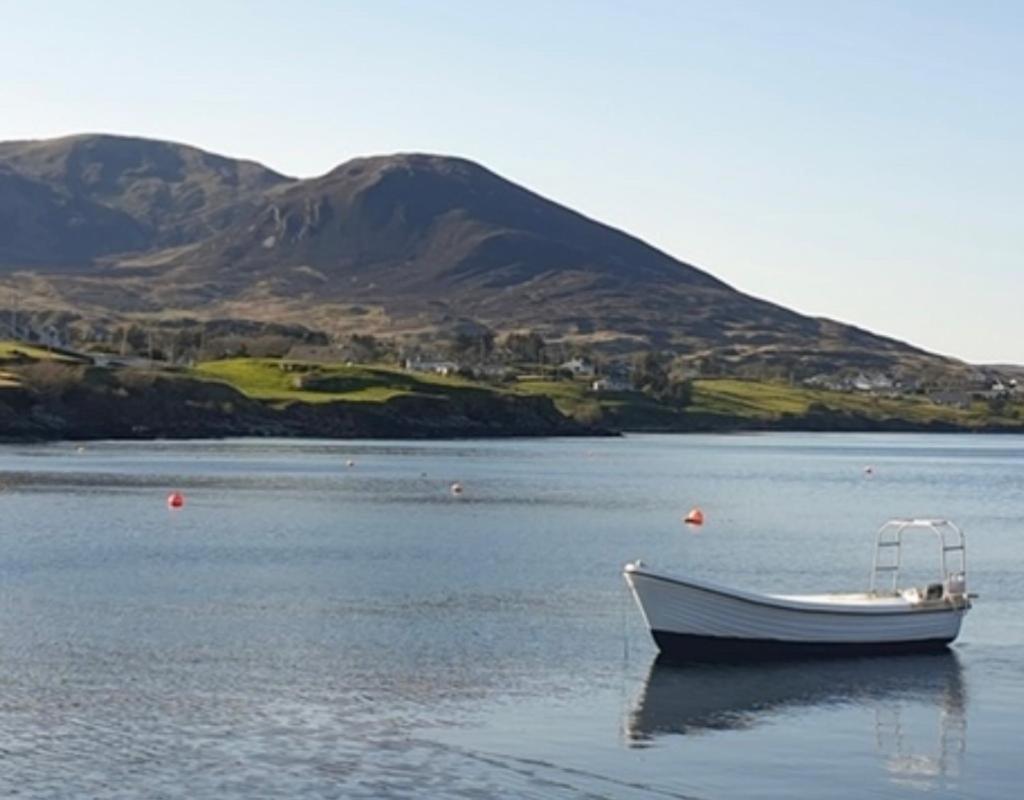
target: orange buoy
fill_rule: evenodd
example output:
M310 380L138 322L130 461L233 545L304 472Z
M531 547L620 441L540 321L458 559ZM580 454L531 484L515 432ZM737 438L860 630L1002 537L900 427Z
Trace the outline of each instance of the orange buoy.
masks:
M451 484L450 490L453 495L461 495L463 491L463 487L461 483L455 482Z
M695 506L684 518L684 523L692 525L702 525L704 522L704 515L701 509Z
M182 493L175 491L167 497L167 504L169 508L176 509L182 508L185 503L184 497Z

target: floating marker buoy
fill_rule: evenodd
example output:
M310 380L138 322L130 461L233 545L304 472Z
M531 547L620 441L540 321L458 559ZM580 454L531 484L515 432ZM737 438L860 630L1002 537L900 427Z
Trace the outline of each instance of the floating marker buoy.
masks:
M704 515L701 509L695 506L684 518L684 523L692 525L702 525L704 522Z
M168 507L175 509L182 508L185 502L183 494L176 491L168 495L167 502Z
M451 484L450 490L453 495L461 495L463 491L463 487L461 483L455 482Z

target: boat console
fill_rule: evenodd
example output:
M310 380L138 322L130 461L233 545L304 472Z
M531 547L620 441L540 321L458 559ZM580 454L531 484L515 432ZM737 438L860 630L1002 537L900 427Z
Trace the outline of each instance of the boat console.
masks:
M893 519L884 524L877 533L869 590L870 595L897 595L914 604L935 604L944 603L959 607L969 606L971 596L966 589L966 554L964 534L960 528L948 520L936 519ZM935 536L939 546L940 580L921 587L898 588L900 571L902 566L902 546L905 533L931 532ZM885 582L889 584L888 590L882 587Z

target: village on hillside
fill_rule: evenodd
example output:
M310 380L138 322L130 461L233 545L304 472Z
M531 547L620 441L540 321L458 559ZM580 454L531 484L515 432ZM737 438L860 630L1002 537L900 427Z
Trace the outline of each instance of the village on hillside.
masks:
M303 326L233 320L217 320L172 326L128 324L112 326L61 324L59 319L41 319L13 308L0 313L0 338L10 342L4 360L18 359L16 343L58 351L69 357L100 366L144 369L190 367L200 361L244 357L280 359L285 369L287 363L330 364L388 364L412 373L467 377L487 384L537 378L572 381L594 394L627 392L655 385L681 385L700 378L732 377L724 359L695 359L666 353L644 352L614 359L578 343L546 340L536 332L511 333L499 338L479 324L446 340L423 343L397 343L386 338L358 334L335 338ZM1007 372L977 366L958 378L896 374L847 368L786 381L795 386L883 398L923 397L940 406L965 409L978 400L997 403L1024 398L1024 380ZM714 363L712 372L704 364Z

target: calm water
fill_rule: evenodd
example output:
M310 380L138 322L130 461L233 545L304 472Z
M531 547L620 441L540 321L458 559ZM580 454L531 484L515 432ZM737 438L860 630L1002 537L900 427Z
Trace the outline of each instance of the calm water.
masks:
M762 435L758 436L639 436L618 440L428 443L260 442L92 444L0 447L0 796L194 798L323 797L946 797L1015 798L1024 775L1024 437ZM970 587L982 595L950 655L769 666L682 668L660 664L618 572L632 558L764 591L856 589L866 582L875 527L892 515L952 517L968 530ZM709 522L698 532L684 529L680 516L699 503ZM186 508L170 512L164 498L174 488L186 493ZM933 566L931 548L910 554ZM447 491L456 479L466 487L460 498Z

